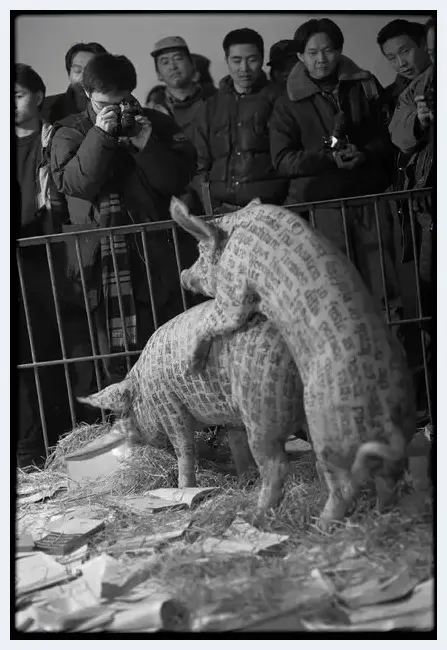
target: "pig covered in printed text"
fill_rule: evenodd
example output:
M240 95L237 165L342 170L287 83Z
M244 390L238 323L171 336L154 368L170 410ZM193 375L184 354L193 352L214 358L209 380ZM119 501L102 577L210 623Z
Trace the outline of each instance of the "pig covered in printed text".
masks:
M276 325L286 342L299 370L304 387L304 406L310 435L320 472L326 481L330 495L320 517L320 525L326 529L331 521L342 519L363 482L374 472L379 508L392 502L396 481L403 468L407 445L415 431L415 416L412 380L399 342L389 328L355 267L332 243L311 228L305 220L285 208L261 203L257 198L242 210L208 221L190 215L185 205L173 196L170 213L176 223L199 239L199 258L191 268L182 272L181 280L185 288L215 298L214 308L198 325L195 344L190 353L190 367L194 373L204 362L213 338L238 330L254 312L261 313Z
M261 316L255 316L235 333L216 339L211 347L207 362L201 372L193 376L189 374L188 361L197 328L214 310L214 301L211 300L194 307L177 316L156 330L149 340L137 362L122 382L114 384L95 394L79 400L93 406L112 410L123 418L130 434L156 446L164 446L167 437L172 444L178 459L178 487L192 487L196 485L194 431L208 425L228 425L230 446L239 473L246 471L253 457L260 472L262 482L256 517L261 516L279 501L288 466L284 445L288 436L299 431L307 431L303 405L302 384L295 364L283 339L274 325Z

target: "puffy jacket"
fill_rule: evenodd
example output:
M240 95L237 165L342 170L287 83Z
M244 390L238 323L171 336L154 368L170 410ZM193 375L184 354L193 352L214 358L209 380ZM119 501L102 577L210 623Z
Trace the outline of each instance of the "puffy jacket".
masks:
M168 88L161 88L153 94L154 109L156 104L168 114L172 116L188 138L192 141L193 139L194 119L198 110L207 98L213 96L217 91L215 87L208 84L204 87L199 84L197 84L192 95L183 100L179 100L169 93Z
M70 221L70 225L63 226L63 230L77 230L92 229L110 224L100 223L99 199L112 192L119 193L128 214L128 223L166 220L170 219L169 206L172 195L181 193L194 174L196 165L196 155L194 147L171 118L151 109L144 109L144 113L152 123L152 134L143 152L132 153L94 124L96 117L90 105L83 113L65 118L54 133L51 148L51 171L57 189L66 199ZM151 261L161 275L168 277L168 285L178 281L175 257L171 268L166 268L171 261L166 257L170 252L166 233L152 233L147 237ZM83 261L89 269L93 282L97 282L99 238L83 239ZM68 247L68 272L78 279L79 271L75 252ZM141 253L141 238L137 245ZM144 268L140 276L144 279Z
M393 144L406 154L412 153L426 142L428 133L418 132L417 110L416 108L415 97L426 93L427 89L433 87L433 67L431 66L422 73L412 81L412 82L400 96L389 126L389 130Z
M270 144L273 163L279 173L292 179L288 201L302 202L337 198L383 191L390 183L393 158L393 151L381 109L380 100L381 86L373 74L359 68L355 63L342 55L338 72L338 93L326 94L312 81L302 63L298 62L289 75L286 94L277 100L270 125ZM324 149L324 139L332 134L340 111L345 115L345 127L347 138L365 154L365 162L353 170L342 170L337 167L331 152Z
M242 207L255 197L260 197L261 201L282 204L287 192L288 180L279 177L271 162L269 139L269 122L278 91L269 83L264 73L250 94L241 95L236 92L230 76L225 77L220 84L218 92L207 100L198 110L194 124L194 142L198 155L198 168L195 183L200 194L200 182L209 181L213 208L225 203Z

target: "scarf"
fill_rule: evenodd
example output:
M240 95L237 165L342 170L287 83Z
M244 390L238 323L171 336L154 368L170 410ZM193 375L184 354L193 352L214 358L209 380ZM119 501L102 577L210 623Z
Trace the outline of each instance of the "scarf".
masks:
M110 346L110 353L125 350L125 345L127 341L127 347L135 346L137 341L137 327L135 303L131 281L128 248L124 235L115 234L111 237L101 238L102 286L104 297L107 333ZM119 194L112 193L99 202L100 224L106 226L122 225L123 219L123 209ZM120 297L122 306L122 315L120 309ZM116 261L116 274L114 263L114 256Z

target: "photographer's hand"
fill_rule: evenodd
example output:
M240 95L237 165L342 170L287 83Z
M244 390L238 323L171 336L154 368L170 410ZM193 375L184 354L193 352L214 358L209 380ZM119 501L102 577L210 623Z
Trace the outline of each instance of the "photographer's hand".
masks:
M356 146L352 144L348 144L347 146L340 150L333 152L334 159L337 165L341 169L347 169L349 170L354 168L361 164L365 161L365 156L362 152L358 150Z
M97 114L96 119L96 125L102 130L109 134L113 134L115 130L116 131L118 123L118 115L116 109L112 106L106 106Z
M419 95L415 97L417 113L417 117L421 126L423 130L427 129L434 120L434 116L433 111L429 108L423 95Z
M138 115L134 118L139 128L138 134L129 138L130 142L134 145L134 147L140 151L144 149L152 133L152 125L148 118L142 115Z

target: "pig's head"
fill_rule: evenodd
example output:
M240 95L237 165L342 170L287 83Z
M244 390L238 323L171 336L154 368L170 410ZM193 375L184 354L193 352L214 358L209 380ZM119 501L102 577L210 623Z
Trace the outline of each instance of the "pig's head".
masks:
M172 446L166 435L162 432L150 430L143 430L135 413L142 411L137 403L144 398L134 390L133 392L131 379L128 377L123 381L113 384L94 394L84 397L77 397L78 401L93 407L111 411L115 414L117 418L114 427L119 423L119 429L127 435L130 443L135 444L140 442L144 442L154 447L162 449L171 449Z
M218 227L215 222L206 221L199 217L191 215L186 205L176 197L172 197L170 207L171 217L176 223L198 240L199 257L192 267L181 272L181 283L185 289L211 297L215 297L218 265L223 251L228 240L228 236L225 231Z

